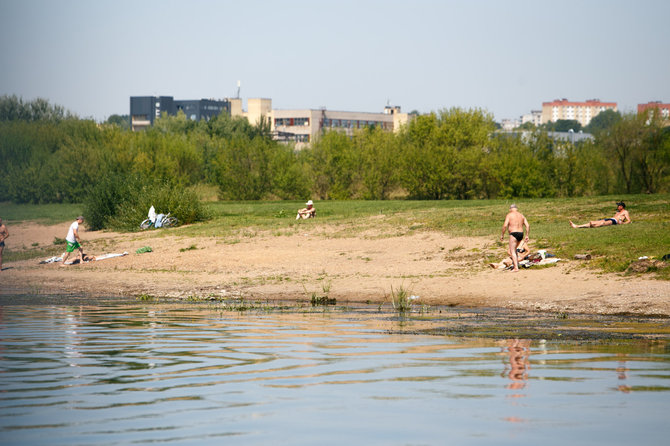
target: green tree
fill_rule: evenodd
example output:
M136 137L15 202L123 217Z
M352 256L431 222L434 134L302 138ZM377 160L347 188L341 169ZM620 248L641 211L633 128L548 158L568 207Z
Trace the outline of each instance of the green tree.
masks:
M597 136L596 140L603 148L617 166L618 173L623 186L623 191L631 194L633 190L637 153L640 149L642 142L644 120L633 114L623 115L621 120L611 127L608 131L602 132Z
M529 121L527 122L526 122L517 127L517 129L521 130L525 130L534 131L536 128L535 124L533 122Z
M664 122L658 113L654 114L646 113L639 117L638 122L643 126L640 144L634 156L642 187L644 192L649 193L655 193L660 191L664 186L663 179L667 177L670 172L670 127L665 127Z
M487 162L491 165L491 179L487 180L489 193L494 197L508 198L529 197L545 197L554 195L551 185L551 176L547 175L546 166L547 158L543 161L534 152L532 146L526 143L519 137L504 137L493 140Z
M106 123L108 124L115 125L122 129L126 130L130 130L130 115L123 115L113 114L108 117Z
M394 133L387 132L379 128L369 128L357 134L355 138L355 144L360 152L361 160L361 170L360 174L363 188L363 198L385 200L389 198L391 193L398 185L399 179L398 172L400 164L398 139Z
M437 114L422 115L411 121L408 127L401 136L403 151L403 168L402 183L411 197L425 199L462 198L474 198L484 194L481 172L482 164L490 136L496 127L491 115L481 110L465 110L454 108L449 110L444 110Z
M553 127L553 131L560 132L567 132L572 129L574 132L578 132L582 129L582 125L576 120L568 120L560 119L555 122Z
M9 96L5 95L0 97L0 121L12 121L16 120L31 121L52 121L56 122L61 120L74 118L75 116L61 106L57 105L51 105L48 100L41 98L26 102L15 95Z
M244 136L237 136L229 141L225 141L216 161L217 171L217 182L219 186L221 198L236 200L257 200L262 198L271 191L272 181L269 168L271 152L275 145L262 138L256 138L250 139Z
M595 135L608 130L617 123L621 120L621 114L617 111L609 109L601 112L591 119L589 123L584 129L585 132L590 133Z
M358 191L361 160L360 152L356 150L352 141L347 135L338 131L327 131L312 143L312 147L309 153L314 185L313 193L320 199L348 199L354 197Z

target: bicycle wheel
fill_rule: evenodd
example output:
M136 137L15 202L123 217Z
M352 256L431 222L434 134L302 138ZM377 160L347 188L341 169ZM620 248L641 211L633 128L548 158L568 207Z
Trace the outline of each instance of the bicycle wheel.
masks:
M177 225L178 221L175 217L167 217L163 222L162 226L167 227L172 227Z
M147 229L152 225L151 220L147 219L140 224L140 229Z

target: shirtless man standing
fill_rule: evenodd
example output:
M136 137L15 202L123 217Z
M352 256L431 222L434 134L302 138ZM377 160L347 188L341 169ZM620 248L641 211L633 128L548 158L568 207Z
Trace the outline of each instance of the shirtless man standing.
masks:
M503 241L506 230L509 232L509 252L511 255L513 263L513 272L519 272L517 248L519 244L524 238L523 228L525 225L526 231L526 244L529 240L529 224L526 218L518 210L516 205L512 204L503 224L500 240Z
M0 219L0 271L2 271L2 257L5 245L4 241L9 237L9 234L7 229L1 218Z

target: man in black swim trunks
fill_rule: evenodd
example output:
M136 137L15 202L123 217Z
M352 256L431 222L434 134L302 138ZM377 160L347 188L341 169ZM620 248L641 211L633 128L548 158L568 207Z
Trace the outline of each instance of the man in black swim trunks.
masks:
M525 241L529 242L529 224L526 218L518 210L516 205L512 204L503 224L500 240L503 241L506 230L509 232L509 252L511 255L513 263L513 272L519 272L517 248L519 244L524 238L523 228L525 225L526 231Z
M5 239L9 237L9 234L7 229L1 218L0 219L0 271L2 271L2 257L5 245Z
M622 201L617 203L617 210L613 218L604 218L600 220L591 221L587 223L580 225L575 224L571 221L569 221L572 228L594 228L598 227L622 224L626 224L631 223L631 219L626 207L625 203Z

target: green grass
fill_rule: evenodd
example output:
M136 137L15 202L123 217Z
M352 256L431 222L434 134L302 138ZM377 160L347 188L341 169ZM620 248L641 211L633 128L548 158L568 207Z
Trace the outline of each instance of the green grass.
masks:
M214 236L222 238L222 243L231 243L266 232L276 236L298 234L308 231L330 237L386 237L434 230L457 236L472 236L487 237L503 251L503 244L499 244L501 226L510 204L514 201L531 223L531 249L545 249L562 258L571 258L576 254L592 254L593 260L581 263L610 272L622 272L641 255L656 259L670 252L670 194L585 197L562 199L481 200L461 201L316 201L317 218L295 221L296 210L304 206L304 201L238 202L213 202L205 203L212 216L209 221L169 230L183 236ZM6 221L11 233L11 225L21 221L34 220L44 224L69 221L81 211L81 206L69 204L53 205L17 205L1 203L0 214ZM634 224L590 229L572 229L568 223L569 219L579 223L614 215L616 201L622 199L627 203ZM653 273L654 277L670 280L670 268L666 267Z
M67 221L74 220L77 216L82 214L83 210L83 204L16 204L5 202L0 202L0 216L7 225L27 221L34 221L43 224L55 224Z

